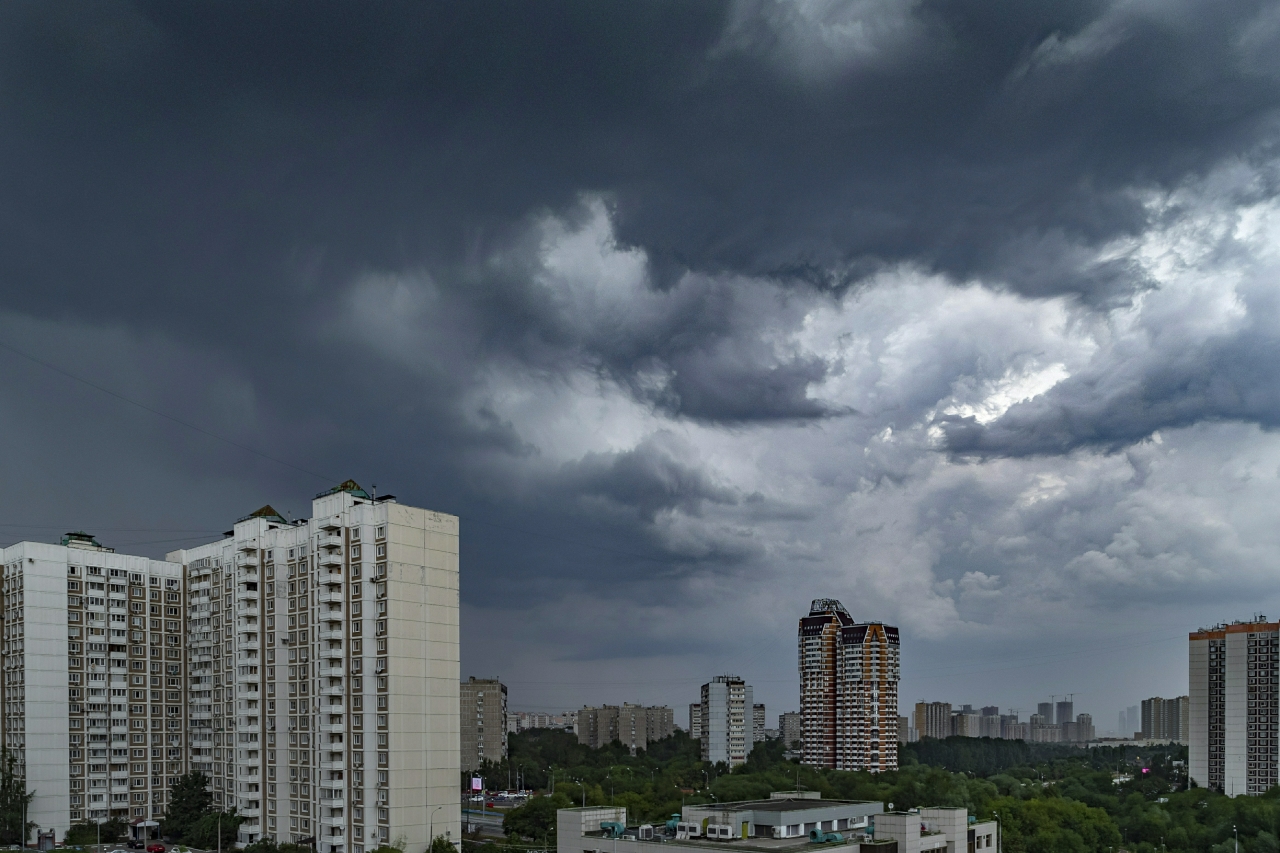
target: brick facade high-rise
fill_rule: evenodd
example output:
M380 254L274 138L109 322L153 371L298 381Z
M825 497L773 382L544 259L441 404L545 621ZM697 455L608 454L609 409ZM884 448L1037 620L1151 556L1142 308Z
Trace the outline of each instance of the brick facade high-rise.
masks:
M798 712L787 712L779 715L779 731L786 749L792 749L795 744L802 742L802 715Z
M900 677L898 628L879 623L856 623L837 599L815 599L808 615L800 619L798 636L802 726L802 764L848 770L884 771L897 769L898 682Z
M484 761L498 762L506 758L508 749L507 704L507 688L497 679L477 679L473 676L460 684L460 741L461 771L468 772L477 770Z
M648 743L670 737L674 732L674 718L672 709L665 706L648 707L625 703L620 706L583 707L577 714L577 734L579 743L594 748L606 746L616 739L633 752L647 747Z

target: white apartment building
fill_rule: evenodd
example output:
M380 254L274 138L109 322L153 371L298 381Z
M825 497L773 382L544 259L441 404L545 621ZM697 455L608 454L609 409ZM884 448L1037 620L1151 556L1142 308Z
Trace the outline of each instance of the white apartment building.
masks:
M702 760L711 763L725 763L732 767L744 763L754 745L754 708L752 687L735 675L723 675L702 686L700 712Z
M1189 743L1189 775L1196 784L1231 796L1261 794L1279 782L1278 763L1280 748L1280 624L1260 618L1255 621L1226 623L1189 633L1189 702L1187 732Z
M410 850L430 844L429 833L460 839L458 518L396 503L391 496L374 499L351 480L314 498L311 518L291 523L268 506L238 521L222 540L167 555L186 572L189 615L189 692L187 700L192 766L211 777L215 805L235 809L245 819L238 842L245 845L265 836L294 843L314 838L319 853L357 853L402 839Z
M14 757L29 791L36 791L27 819L62 835L71 824L87 820L148 821L163 815L170 784L188 768L183 710L186 672L183 643L185 616L181 565L117 553L82 533L71 533L58 545L24 541L4 549L0 609L3 614L3 678L0 684L0 740Z

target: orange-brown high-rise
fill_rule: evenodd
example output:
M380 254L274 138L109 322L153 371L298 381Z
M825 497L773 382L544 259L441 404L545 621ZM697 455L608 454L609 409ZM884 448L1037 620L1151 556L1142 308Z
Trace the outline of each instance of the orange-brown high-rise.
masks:
M877 772L897 769L898 698L897 687L900 674L898 629L878 622L856 623L837 599L816 599L799 624L799 666L801 686L802 756L803 764L839 769Z

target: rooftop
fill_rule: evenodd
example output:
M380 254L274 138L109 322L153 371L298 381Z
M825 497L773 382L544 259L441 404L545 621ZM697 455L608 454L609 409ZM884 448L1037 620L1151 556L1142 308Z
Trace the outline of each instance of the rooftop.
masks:
M317 494L315 498L319 498L343 492L349 493L356 497L372 500L370 495L352 479L349 479L334 487Z
M812 799L808 798L798 799L773 799L721 803L701 804L690 808L718 810L741 810L772 811L776 812L826 808L842 806L871 804L875 801L855 801Z
M807 835L778 839L758 837L719 839L694 838L675 840L668 837L656 837L651 841L642 841L638 843L647 843L661 844L666 848L674 847L691 847L724 850L727 844L735 850L756 851L763 853L778 853L785 850L796 849L816 850L821 849L834 849L841 850L856 843L847 832L842 832L845 841L816 844L810 841ZM606 834L601 831L586 832L586 837L604 838Z

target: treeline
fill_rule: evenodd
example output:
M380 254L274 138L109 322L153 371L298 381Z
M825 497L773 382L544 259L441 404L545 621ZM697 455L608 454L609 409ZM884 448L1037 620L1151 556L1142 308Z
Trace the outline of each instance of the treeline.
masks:
M1005 853L1175 853L1234 853L1237 833L1240 853L1280 853L1280 787L1261 797L1230 798L1187 785L1185 746L1080 749L1069 745L963 738L924 741L901 748L899 771L877 775L806 768L784 759L782 743L776 740L757 745L746 764L733 769L701 763L697 743L680 734L632 757L619 743L596 751L579 745L571 733L537 730L511 736L511 760L483 768L490 787L505 787L507 772L523 768L528 785L544 794L509 812L504 823L512 848L555 844L555 809L571 805L624 805L633 821L660 821L689 803L722 802L767 797L771 791L801 789L819 792L823 797L892 803L899 809L930 805L964 807L983 819L996 815L1004 828ZM475 853L496 853L501 844L481 843ZM556 795L549 795L552 776Z
M909 756L917 763L940 767L953 771L987 776L1011 768L1078 756L1081 749L1068 744L1039 743L1030 744L1020 740L1007 740L987 738L949 737L945 739L924 738L920 741L899 746L900 762Z

